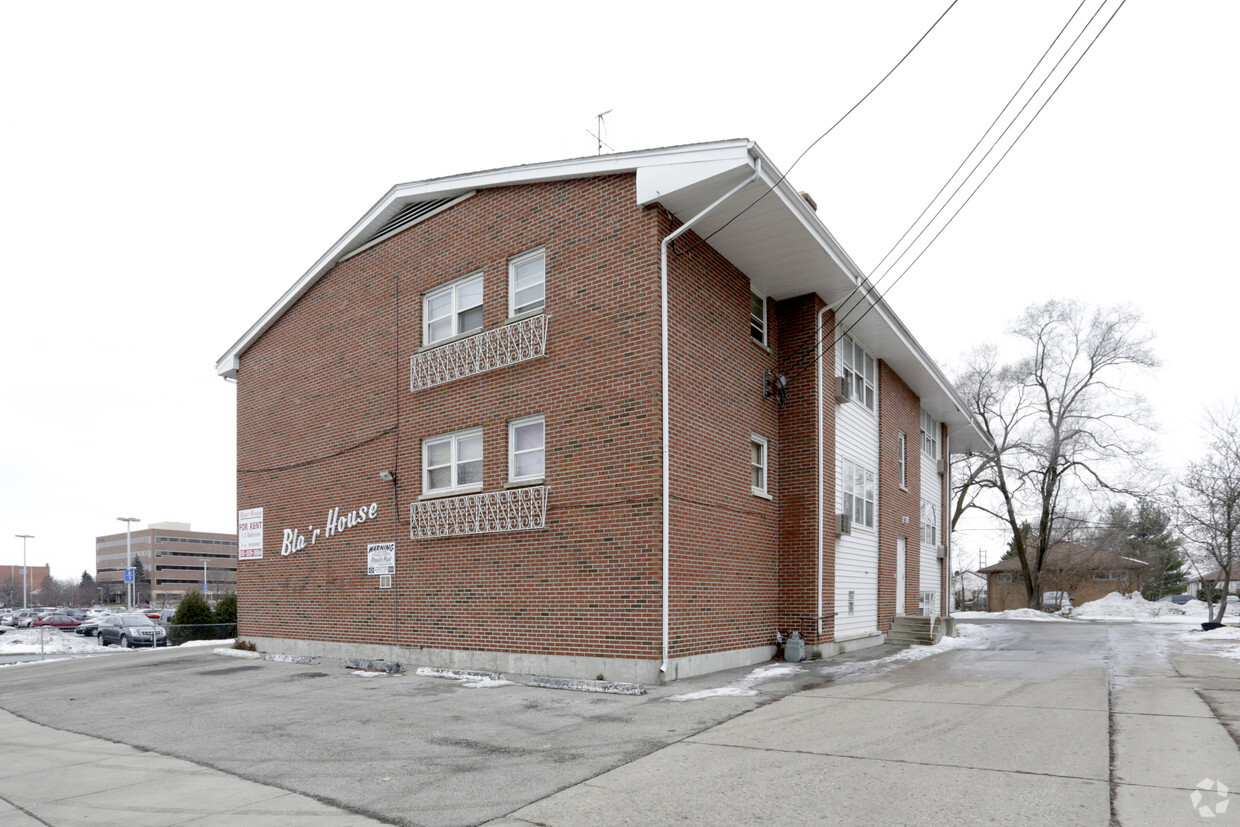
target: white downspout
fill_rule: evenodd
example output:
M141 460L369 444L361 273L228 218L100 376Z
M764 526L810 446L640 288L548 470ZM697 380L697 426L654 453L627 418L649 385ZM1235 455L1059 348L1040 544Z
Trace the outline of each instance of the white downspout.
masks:
M817 363L816 424L817 432L815 436L816 448L817 498L817 590L816 629L818 636L822 634L824 606L823 596L825 509L824 499L825 493L824 455L823 436L825 412L823 401L824 390L823 386L825 343L823 332L826 314L833 309L825 305L818 313L816 330L817 348L816 359Z
M754 157L753 173L747 178L668 235L661 243L660 289L661 293L661 399L662 415L661 437L662 463L662 660L660 671L665 677L668 670L670 640L669 616L670 570L670 422L669 377L668 252L670 244L687 231L702 218L714 210L759 177L761 161Z

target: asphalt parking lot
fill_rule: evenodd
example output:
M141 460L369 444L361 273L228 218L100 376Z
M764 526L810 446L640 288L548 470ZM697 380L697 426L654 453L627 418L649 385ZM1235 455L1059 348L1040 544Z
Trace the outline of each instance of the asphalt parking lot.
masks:
M313 665L234 659L203 649L141 650L115 656L0 668L0 706L22 719L0 717L0 745L11 759L0 767L0 800L48 784L42 806L24 805L34 824L351 824L369 818L393 824L442 824L860 823L1199 824L1194 796L1217 809L1228 794L1199 786L1207 780L1240 789L1240 659L1226 658L1235 642L1218 642L1215 651L1184 644L1184 631L1128 623L983 623L992 636L988 643L915 660L891 660L898 648L885 646L833 660L722 673L652 689L646 696L592 695L511 684L477 688L437 678L354 674L337 662ZM57 820L46 815L84 796L71 773L22 772L22 744L40 742L44 757L67 732L103 739L72 747L82 757L130 744L147 753L114 757L131 776L146 754L160 766L109 799L126 804L125 817ZM164 789L172 778L177 784L159 806L123 800ZM193 802L210 800L216 810L195 810ZM701 700L672 700L703 691Z

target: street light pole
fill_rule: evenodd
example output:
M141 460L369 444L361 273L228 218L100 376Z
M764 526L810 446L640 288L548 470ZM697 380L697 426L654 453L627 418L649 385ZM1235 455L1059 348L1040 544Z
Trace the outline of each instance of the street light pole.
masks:
M203 562L203 597L205 601L207 594L207 559L204 558L202 562Z
M128 569L132 563L131 540L131 523L139 521L139 518L127 517L117 517L118 521L126 522L126 540L127 538L125 568ZM136 575L135 580L131 587L128 583L126 589L132 589L132 593L126 595L130 598L127 608L132 608L136 600L132 599L137 593Z
M34 538L34 535L19 534L15 536L23 539L23 609L28 608L28 570L26 552L26 540Z

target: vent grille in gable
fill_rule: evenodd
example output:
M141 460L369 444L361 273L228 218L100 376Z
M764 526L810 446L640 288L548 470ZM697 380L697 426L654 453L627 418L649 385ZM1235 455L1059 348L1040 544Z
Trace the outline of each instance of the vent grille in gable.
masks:
M451 202L454 198L443 198L435 200L414 203L407 206L399 212L378 231L374 234L373 238L378 239L394 233L415 222L423 216Z

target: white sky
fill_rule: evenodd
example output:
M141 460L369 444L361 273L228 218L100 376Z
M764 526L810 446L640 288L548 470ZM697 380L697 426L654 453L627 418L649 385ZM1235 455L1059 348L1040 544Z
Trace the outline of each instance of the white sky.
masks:
M0 104L4 161L0 221L7 253L2 339L8 367L0 455L0 563L21 563L21 534L32 534L28 560L65 579L94 568L94 537L124 530L115 517L186 521L198 530L235 531L235 392L214 373L214 362L391 184L481 169L594 154L594 114L609 109L606 138L617 151L741 137L754 138L783 170L897 61L949 2L820 3L630 3L601 7L565 4L263 3L8 3L0 6ZM1029 304L1053 297L1136 304L1155 332L1163 369L1142 381L1158 415L1165 462L1172 467L1201 451L1197 425L1203 408L1234 397L1230 237L1240 218L1236 153L1239 5L1232 0L1183 0L1175 3L1128 2L1003 165L887 299L929 352L948 368L970 346L1000 337L1009 320ZM863 268L873 268L959 162L1066 20L1077 2L961 0L935 32L879 91L801 161L789 179L815 196L824 222ZM983 542L980 534L955 538L963 553Z

